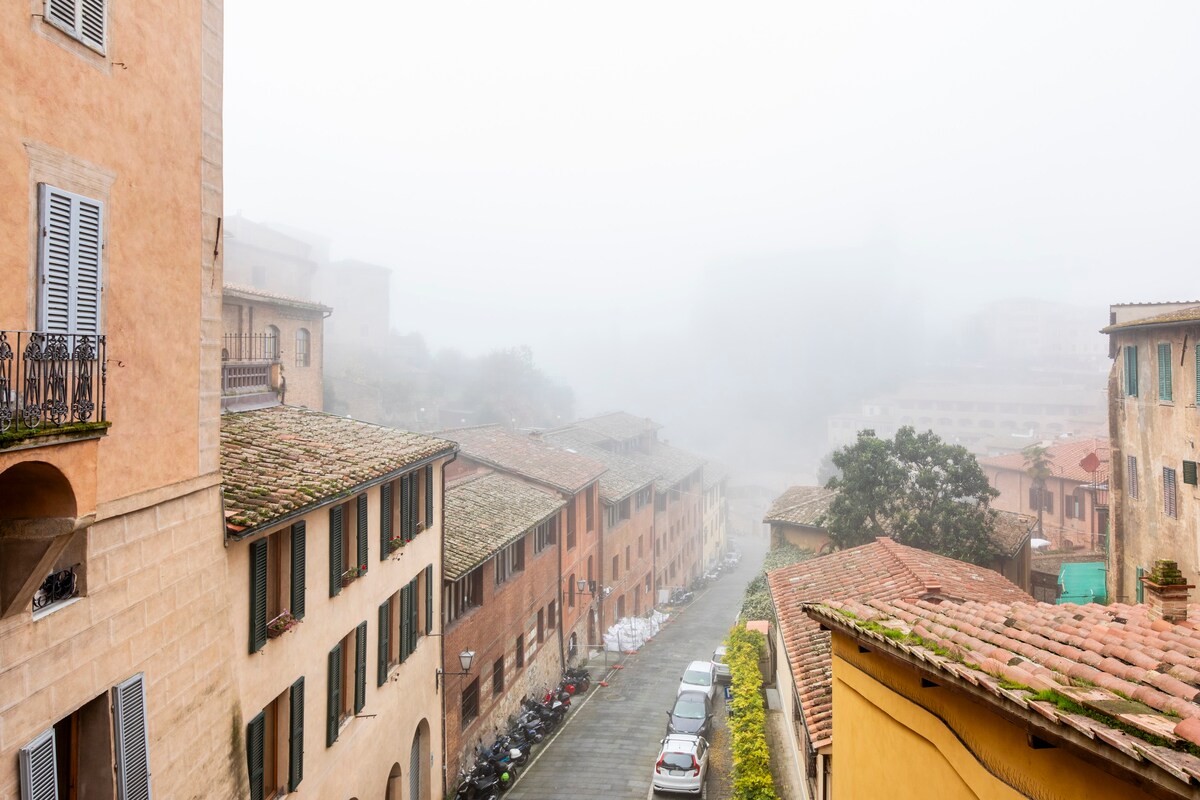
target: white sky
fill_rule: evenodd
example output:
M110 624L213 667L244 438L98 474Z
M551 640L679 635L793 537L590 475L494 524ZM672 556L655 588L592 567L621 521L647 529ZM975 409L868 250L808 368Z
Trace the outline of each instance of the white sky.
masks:
M361 2L341 5L307 0L242 0L226 4L225 147L226 212L310 230L331 240L334 256L373 261L396 268L395 328L420 331L431 344L481 352L496 346L530 343L540 364L589 391L571 358L612 336L624 346L680 331L705 293L705 273L762 257L820 271L820 252L876 244L860 275L891 274L928 309L1025 294L1097 306L1099 328L1108 302L1195 299L1200 125L1200 5L1194 3L756 2Z

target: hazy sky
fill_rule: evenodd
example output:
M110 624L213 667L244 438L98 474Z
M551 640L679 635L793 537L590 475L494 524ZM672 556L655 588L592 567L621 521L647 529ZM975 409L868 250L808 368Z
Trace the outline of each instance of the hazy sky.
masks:
M1109 302L1196 298L1200 119L1200 6L1194 3L754 2L364 2L342 5L306 0L250 0L226 4L225 147L226 212L315 231L330 240L334 256L369 260L396 268L394 326L470 352L528 342L537 359L568 380L587 383L570 365L577 351L635 354L641 342L671 341L703 306L713 271L736 274L743 260L820 273L823 253L843 250L867 254L851 271L865 283L881 272L932 315L946 303L973 304L992 297L1030 295L1097 306L1099 327Z

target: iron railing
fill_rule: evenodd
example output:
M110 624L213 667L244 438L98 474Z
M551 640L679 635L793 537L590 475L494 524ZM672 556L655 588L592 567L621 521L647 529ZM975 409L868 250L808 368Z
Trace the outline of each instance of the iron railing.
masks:
M280 360L280 351L278 337L273 334L257 334L239 333L237 334L225 334L222 355L222 360L226 362L235 361L267 361L272 362Z
M43 582L35 594L32 603L35 611L45 608L54 603L74 597L78 591L78 580L75 570L79 564L51 573Z
M65 334L30 331L0 331L0 434L26 433L91 422L106 422L106 337L89 334Z

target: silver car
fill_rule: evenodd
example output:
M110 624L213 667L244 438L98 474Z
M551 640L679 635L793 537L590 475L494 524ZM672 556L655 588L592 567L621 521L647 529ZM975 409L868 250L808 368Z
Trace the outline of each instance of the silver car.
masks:
M716 678L718 683L727 684L731 682L731 671L729 665L725 661L727 650L725 646L721 645L714 650L711 661L715 671Z
M652 786L654 792L675 792L702 795L706 778L709 746L702 736L682 734L672 734L661 740L662 747L654 768Z
M710 701L715 697L716 672L711 661L692 661L681 677L681 681L677 690L677 696L686 691L701 691L708 695Z

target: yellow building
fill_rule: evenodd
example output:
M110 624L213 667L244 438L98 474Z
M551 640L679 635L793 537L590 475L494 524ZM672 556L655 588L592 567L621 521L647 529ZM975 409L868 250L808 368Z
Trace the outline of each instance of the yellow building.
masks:
M443 712L438 671L442 667L441 604L443 529L443 468L456 451L452 442L294 407L279 406L227 415L221 421L229 592L239 691L232 722L242 739L239 756L247 768L241 795L259 799L296 791L313 798L342 797L430 800L443 794Z
M235 795L241 762L230 751L228 716L235 704L219 482L220 286L222 3L216 0L172 4L38 1L8 5L0 17L0 263L4 289L0 293L0 797L226 797Z
M825 552L830 547L830 536L822 521L835 495L834 490L810 486L792 486L774 501L762 521L770 527L770 547L788 544L817 553Z
M1191 624L1181 625L1162 618L1171 600L1154 605L1083 606L993 602L941 603L933 601L832 601L806 607L810 617L832 633L833 798L1010 798L1116 800L1143 798L1196 798L1200 763L1200 706L1195 701L1200 681L1189 665L1200 656L1200 641Z

